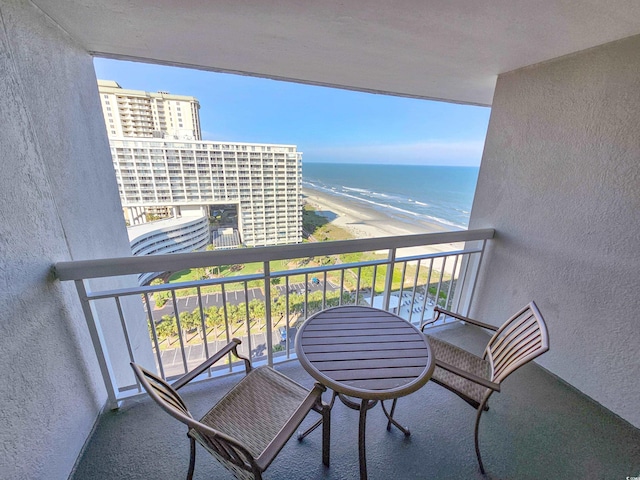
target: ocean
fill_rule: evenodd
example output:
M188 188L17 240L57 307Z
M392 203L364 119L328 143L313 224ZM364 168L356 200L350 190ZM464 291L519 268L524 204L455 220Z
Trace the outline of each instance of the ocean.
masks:
M420 220L439 224L450 230L468 229L469 217L480 167L419 166L407 165L379 165L316 163L303 164L302 187L315 189L343 200L362 202L370 208L378 209L390 216L403 221Z

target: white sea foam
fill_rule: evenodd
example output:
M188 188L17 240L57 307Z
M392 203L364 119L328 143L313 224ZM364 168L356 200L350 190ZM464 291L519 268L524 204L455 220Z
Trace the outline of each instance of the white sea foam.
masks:
M409 210L404 209L390 204L377 202L346 193L334 192L330 192L338 194L338 196L346 197L358 201L372 205L377 209L381 209L392 217L398 219L395 215L390 214L389 210L395 211L407 216L413 217L427 221L458 228L465 228L464 226L448 220L431 215L423 214Z
M345 190L350 191L352 191L364 193L370 193L369 190L358 188L342 186L344 187L341 187Z

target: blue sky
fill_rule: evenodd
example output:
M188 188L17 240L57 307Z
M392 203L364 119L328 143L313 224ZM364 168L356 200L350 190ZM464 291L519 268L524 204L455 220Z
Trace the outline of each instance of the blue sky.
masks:
M379 95L243 76L96 58L94 63L98 79L115 80L124 88L155 92L161 90L177 94L194 96L199 99L202 134L204 140L294 144L302 151L304 162L378 163L479 166L490 113L489 108Z

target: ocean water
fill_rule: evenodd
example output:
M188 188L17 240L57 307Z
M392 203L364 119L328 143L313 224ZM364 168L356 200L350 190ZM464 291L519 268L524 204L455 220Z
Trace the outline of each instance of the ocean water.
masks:
M405 165L378 165L315 163L303 164L302 186L336 196L340 199L364 203L367 207L377 209L392 217L405 221L425 221L439 224L450 230L467 229L479 171L478 167L421 166Z

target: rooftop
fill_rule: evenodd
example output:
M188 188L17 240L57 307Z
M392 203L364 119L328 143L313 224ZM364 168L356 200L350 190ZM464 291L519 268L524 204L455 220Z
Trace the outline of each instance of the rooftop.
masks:
M177 228L175 227L184 226L202 220L203 217L200 213L199 215L176 217L169 218L127 227L127 231L130 243L134 241L138 238L149 233L171 230Z

